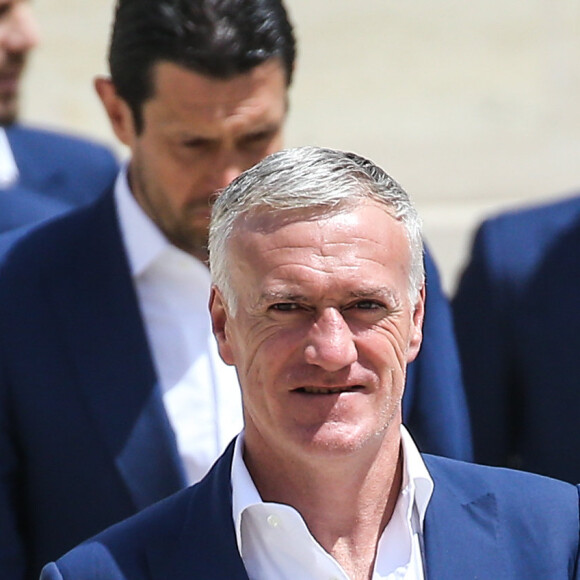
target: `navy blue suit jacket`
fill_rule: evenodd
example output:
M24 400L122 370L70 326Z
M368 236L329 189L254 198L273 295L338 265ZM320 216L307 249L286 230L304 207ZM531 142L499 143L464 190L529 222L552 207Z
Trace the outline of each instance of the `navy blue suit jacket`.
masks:
M424 535L424 558L427 578L431 580L464 580L474 578L485 580L557 580L578 578L578 544L579 512L578 489L572 485L526 473L486 467L430 456L424 458L435 483L434 492L426 513ZM217 579L248 580L236 543L232 514L230 477L232 450L232 445L202 482L179 493L98 535L45 568L40 580L212 580Z
M551 204L503 214L482 224L476 235L470 260L461 278L453 304L456 331L462 357L464 377L471 413L476 461L484 463L515 466L575 483L580 481L580 429L577 424L580 405L580 196Z
M6 133L19 173L19 181L13 186L0 192L0 233L47 219L92 201L111 187L118 170L118 164L111 152L102 146L80 138L15 124L6 128Z
M94 203L37 228L13 247L0 267L0 504L0 578L35 578L43 564L99 531L186 485L174 438L166 416L124 248L111 192ZM430 337L427 329L425 363L420 360L404 400L404 414L413 433L421 434L423 447L458 457L468 452L470 443L463 392L455 374L456 361L447 343ZM437 319L436 310L428 309L427 318Z

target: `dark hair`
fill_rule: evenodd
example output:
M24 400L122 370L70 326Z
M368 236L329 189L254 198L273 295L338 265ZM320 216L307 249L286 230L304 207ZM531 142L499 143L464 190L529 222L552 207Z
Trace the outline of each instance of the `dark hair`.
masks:
M127 103L131 109L138 133L142 130L141 105L153 95L152 70L157 61L165 61L173 63L210 77L225 79L247 72L270 58L279 58L285 70L287 85L291 85L295 54L295 41L292 26L281 0L118 0L109 49L109 64L112 80L117 92Z

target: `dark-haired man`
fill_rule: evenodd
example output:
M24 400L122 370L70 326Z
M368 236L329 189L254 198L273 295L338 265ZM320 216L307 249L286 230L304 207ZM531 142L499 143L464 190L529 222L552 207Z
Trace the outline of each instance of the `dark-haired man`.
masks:
M280 0L119 0L109 50L110 78L97 79L96 87L118 138L131 149L131 159L121 172L113 190L94 205L40 229L19 243L9 254L0 270L0 477L0 576L17 579L26 569L32 578L39 566L100 529L201 478L242 424L240 397L235 371L219 359L207 309L211 279L204 263L211 196L234 177L280 147L294 65L294 40L291 26ZM459 457L469 446L466 416L448 338L430 340L435 367L419 366L406 408L410 426L424 448ZM434 306L428 317L436 321L440 311Z
M26 126L18 123L21 78L30 52L38 43L38 30L32 7L27 0L0 0L0 233L38 222L84 204L93 200L111 186L118 170L117 162L109 150L103 147L85 140L54 132ZM85 184L83 188L79 188L80 182Z
M97 78L96 86L117 137L131 149L131 160L120 172L114 189L94 204L33 231L4 254L0 275L0 377L0 577L7 580L38 577L41 565L86 537L200 478L242 425L240 398L235 372L219 361L207 311L210 281L207 267L203 264L210 196L242 171L280 147L294 62L294 37L280 0L227 1L120 0L117 5L109 55L111 78Z

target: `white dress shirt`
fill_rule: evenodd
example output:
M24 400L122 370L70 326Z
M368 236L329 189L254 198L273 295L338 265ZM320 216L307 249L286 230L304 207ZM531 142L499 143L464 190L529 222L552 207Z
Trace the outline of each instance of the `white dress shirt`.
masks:
M235 369L224 364L219 355L211 327L208 305L211 282L209 270L200 261L171 244L138 204L129 190L126 165L120 173L115 186L115 196L122 234L153 358L159 378L168 417L176 435L178 448L190 483L200 480L230 441L242 428L241 397Z
M232 466L232 488L233 516L238 547L250 580L348 580L348 576L336 560L322 548L310 533L300 514L290 506L262 501L247 469L242 456L243 434L237 439ZM400 493L392 516L379 541L372 580L424 580L424 566L422 550L422 540L424 517L433 489L433 482L417 448L405 428L401 427L403 461L403 479Z
M5 189L15 184L18 180L19 176L19 172L6 134L4 128L0 127L0 189Z

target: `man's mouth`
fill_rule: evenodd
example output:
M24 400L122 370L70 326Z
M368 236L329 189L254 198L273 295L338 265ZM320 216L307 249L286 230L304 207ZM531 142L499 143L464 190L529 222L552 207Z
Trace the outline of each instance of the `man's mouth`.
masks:
M360 391L365 388L361 385L350 386L328 387L329 388L321 387L301 387L295 390L295 392L304 394L321 395L328 395Z

